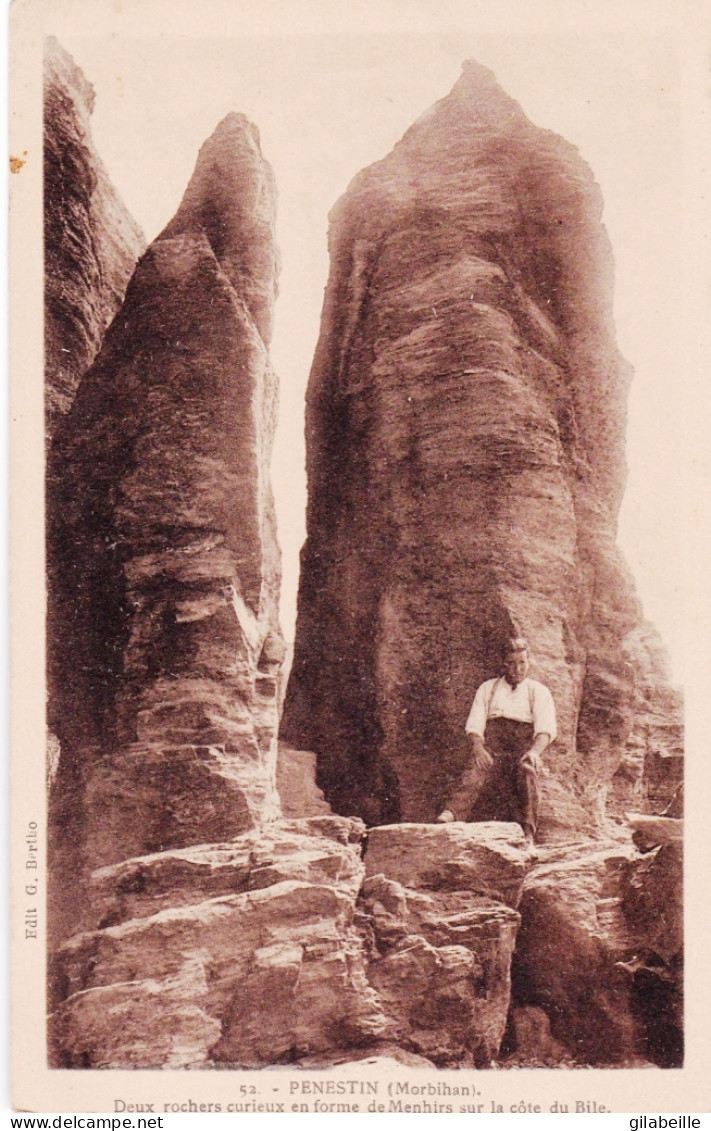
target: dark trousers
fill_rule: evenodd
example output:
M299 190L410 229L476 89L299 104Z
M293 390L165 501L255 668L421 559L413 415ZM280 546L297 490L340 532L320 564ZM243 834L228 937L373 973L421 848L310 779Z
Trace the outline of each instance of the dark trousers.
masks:
M487 721L483 743L493 759L492 765L481 770L472 763L463 774L459 784L446 807L451 811L457 821L507 821L519 823L525 832L534 835L536 831L540 790L538 776L533 767L520 761L534 743L533 724L505 718L494 718Z

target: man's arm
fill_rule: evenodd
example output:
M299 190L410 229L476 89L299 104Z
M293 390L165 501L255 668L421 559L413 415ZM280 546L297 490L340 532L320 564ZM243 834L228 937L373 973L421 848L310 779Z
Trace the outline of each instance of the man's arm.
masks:
M486 724L493 686L493 681L487 681L478 688L465 727L467 738L472 755L472 763L478 770L483 770L489 767L494 760L485 748L483 736Z
M552 696L548 688L539 683L533 683L533 704L534 742L521 761L524 767L528 766L538 774L541 769L541 756L546 749L557 736L557 728L555 708Z
M529 766L538 774L542 767L541 756L550 743L551 739L547 733L540 733L535 736L532 747L522 757L521 762L524 767Z
M480 750L484 751L486 758L486 749L484 745L484 735L488 713L489 704L492 700L492 693L494 685L494 680L488 680L479 687L472 703L465 727L471 750L475 758Z
M469 732L467 736L472 754L472 759L473 763L477 769L484 770L493 764L493 758L485 748L484 739L478 734Z

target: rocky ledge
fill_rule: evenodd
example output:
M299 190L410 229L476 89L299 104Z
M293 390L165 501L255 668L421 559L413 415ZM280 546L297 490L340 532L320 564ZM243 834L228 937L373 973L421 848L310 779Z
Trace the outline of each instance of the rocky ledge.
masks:
M346 1058L393 1053L439 1067L489 1066L493 1062L619 1065L678 1064L681 1056L681 921L678 897L679 857L668 845L642 855L630 844L575 844L529 856L518 825L389 826L366 830L360 819L320 816L280 821L227 842L158 853L97 870L92 876L81 931L60 949L53 970L52 1050L56 1066L128 1068L295 1065L323 1066Z
M96 871L91 878L80 932L59 949L53 972L52 1046L55 1065L67 1067L155 1068L224 1065L256 1067L366 1049L397 1047L437 1065L485 1064L496 1055L505 1029L510 997L510 966L519 920L515 907L524 875L523 837L517 826L408 827L405 836L431 847L426 872L401 883L402 828L379 829L363 860L365 828L361 821L332 815L273 823L225 843L203 845L131 859ZM466 886L478 859L485 859L480 894Z

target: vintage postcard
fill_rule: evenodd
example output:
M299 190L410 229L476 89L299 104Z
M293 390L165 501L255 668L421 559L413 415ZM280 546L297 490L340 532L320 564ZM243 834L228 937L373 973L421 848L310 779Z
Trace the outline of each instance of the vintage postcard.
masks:
M691 3L435 3L399 0L359 5L312 0L16 0L11 12L12 770L13 1105L22 1111L140 1115L294 1114L704 1113L710 1111L707 946L709 609L704 527L708 512L707 319L708 5Z

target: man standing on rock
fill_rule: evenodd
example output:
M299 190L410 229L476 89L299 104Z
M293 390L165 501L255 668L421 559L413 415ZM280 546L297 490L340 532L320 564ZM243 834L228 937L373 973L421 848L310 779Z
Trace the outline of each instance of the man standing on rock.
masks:
M457 820L472 821L496 820L517 822L522 826L528 845L533 843L537 825L541 755L557 735L555 708L550 691L541 683L527 677L529 663L527 642L521 637L507 640L503 657L502 673L498 678L486 681L478 689L465 727L472 752L472 759L447 807L437 819L440 824Z

